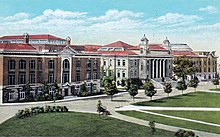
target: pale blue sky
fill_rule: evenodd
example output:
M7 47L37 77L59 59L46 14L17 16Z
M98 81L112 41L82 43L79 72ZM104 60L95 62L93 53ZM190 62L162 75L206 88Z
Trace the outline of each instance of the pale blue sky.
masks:
M50 34L59 36L64 38L68 36L72 37L72 43L79 44L104 44L115 41L120 40L136 45L138 44L140 39L145 32L151 43L161 43L166 36L174 43L187 43L194 49L203 49L216 50L220 53L219 43L220 39L220 0L137 0L0 0L0 36L22 34L26 32L30 34Z

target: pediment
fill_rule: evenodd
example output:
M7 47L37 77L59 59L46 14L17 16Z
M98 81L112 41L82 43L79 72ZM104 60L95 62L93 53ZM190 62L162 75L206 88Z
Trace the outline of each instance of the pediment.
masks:
M65 55L74 55L78 53L72 48L68 45L67 46L63 48L63 49L60 53L60 54Z

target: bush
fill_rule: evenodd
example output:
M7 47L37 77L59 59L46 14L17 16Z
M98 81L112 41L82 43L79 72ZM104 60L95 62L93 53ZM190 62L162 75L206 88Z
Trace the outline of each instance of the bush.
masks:
M18 111L15 115L16 117L20 119L21 118L29 117L33 115L36 115L40 113L44 113L57 112L68 112L68 108L65 106L46 106L44 107L32 107L31 109L27 108L23 109L25 110L18 110Z
M194 132L192 131L188 131L182 129L178 130L175 134L174 133L175 137L199 137L197 136L196 136Z

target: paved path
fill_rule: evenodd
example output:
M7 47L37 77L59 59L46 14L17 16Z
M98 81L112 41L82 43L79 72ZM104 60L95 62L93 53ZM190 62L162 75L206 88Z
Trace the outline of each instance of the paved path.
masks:
M117 109L116 111L120 111L133 110L169 110L184 111L220 111L220 108L211 108L195 107L159 107L145 106L141 106L130 105L126 106L118 108Z
M123 106L127 106L135 102L149 101L149 97L146 97L143 90L140 90L137 96L134 101L127 93L125 94L120 94L114 97L112 102L111 100L110 102L110 98L105 95L96 97L97 98L77 99L72 98L60 101L54 102L56 103L50 102L46 102L22 103L14 104L0 105L0 123L15 115L16 112L20 109L29 108L33 106L55 105L64 105L68 107L71 111L82 112L97 113L96 108L97 100L102 100L102 104L107 107L108 110L112 113L112 117L113 117L124 120L129 122L136 123L142 125L148 125L148 121L139 120L135 121L131 120L136 118L129 118L129 120L127 120L128 116L121 115L115 112L115 109ZM161 124L157 124L157 128L166 129L164 130L174 131L174 132L181 128L177 127L174 127ZM158 99L163 98L168 96L164 93L163 90L158 90L157 95L152 98L154 99ZM200 137L215 137L215 134L206 133L204 132L196 131L195 134L199 133ZM198 91L207 89L212 88L215 86L206 85L202 85L197 88ZM170 96L175 96L181 94L181 91L174 89ZM194 92L194 89L190 88L183 92L185 93ZM143 121L143 123L140 122Z

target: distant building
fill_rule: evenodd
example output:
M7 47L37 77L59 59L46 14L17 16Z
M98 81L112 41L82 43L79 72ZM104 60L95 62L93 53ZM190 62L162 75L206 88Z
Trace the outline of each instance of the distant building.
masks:
M164 47L166 48L170 48L171 50L171 54L174 56L174 60L176 57L185 57L190 59L194 62L195 66L198 70L198 72L194 74L198 77L198 79L203 81L210 80L214 79L217 73L217 59L219 57L215 55L216 51L195 51L190 48L189 45L185 44L170 44L170 47L166 47L164 43ZM169 40L167 39L163 42L165 43Z
M58 37L47 34L42 34L40 35L29 35L29 44L60 44L58 45L66 44L66 40ZM6 36L0 37L0 43L22 43L20 44L24 43L23 38L23 36L21 35L18 35L14 36Z

